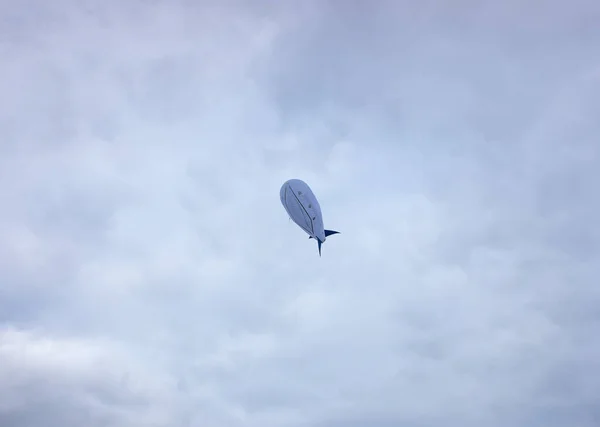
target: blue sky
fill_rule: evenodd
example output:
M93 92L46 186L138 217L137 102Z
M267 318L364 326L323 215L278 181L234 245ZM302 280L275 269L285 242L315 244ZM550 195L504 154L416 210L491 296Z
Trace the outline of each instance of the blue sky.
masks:
M30 1L0 5L0 426L229 427L393 427L593 427L600 423L600 341L596 340L600 321L598 197L600 137L600 4L594 0L506 2L310 1L297 2L187 1ZM325 226L342 232L328 240L319 259L316 244L289 220L279 200L279 187L287 178L305 179L320 200Z

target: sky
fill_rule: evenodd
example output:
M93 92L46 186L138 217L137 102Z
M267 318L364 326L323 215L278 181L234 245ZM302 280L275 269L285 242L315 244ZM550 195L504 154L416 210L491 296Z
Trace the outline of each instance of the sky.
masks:
M600 422L600 287L600 231L597 186L600 181L600 3L595 0L468 1L340 0L273 1L7 0L0 2L0 421L2 427L597 427ZM316 243L289 219L279 199L279 188L289 178L306 180L319 200L326 227L342 232L328 239L319 258Z

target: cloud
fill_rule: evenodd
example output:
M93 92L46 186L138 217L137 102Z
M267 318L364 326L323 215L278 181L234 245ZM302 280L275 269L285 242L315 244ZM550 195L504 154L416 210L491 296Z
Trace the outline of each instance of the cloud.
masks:
M398 426L594 426L600 416L594 407L600 387L595 376L600 347L595 341L599 250L595 185L598 180L598 124L597 4L582 0L569 6L482 2L477 5L385 1L368 7L361 2L304 2L297 5L231 2L30 2L1 8L0 216L0 424L4 426L70 425L149 426ZM342 232L328 240L319 259L315 245L286 216L278 197L280 185L292 176L308 181L322 204L326 226Z
M2 404L0 414L2 425L15 426L65 423L69 425L79 422L88 425L129 425L133 422L145 424L167 422L172 419L169 410L169 390L173 385L159 374L144 369L144 361L137 357L134 361L117 345L103 338L88 339L55 337L38 331L23 331L9 327L2 330L0 351L2 387Z

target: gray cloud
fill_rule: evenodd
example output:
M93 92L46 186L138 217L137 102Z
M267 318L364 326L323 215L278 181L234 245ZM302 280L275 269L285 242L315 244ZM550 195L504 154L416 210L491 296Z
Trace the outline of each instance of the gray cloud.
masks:
M29 2L0 8L0 85L4 96L0 106L0 422L3 426L341 426L594 426L598 423L597 330L599 238L595 184L598 180L598 60L600 7L594 2L581 0L567 6L558 2L457 4L396 2L303 2L298 5L231 2ZM281 183L294 176L308 181L320 199L327 226L343 232L327 241L320 259L314 246L287 217L277 198Z

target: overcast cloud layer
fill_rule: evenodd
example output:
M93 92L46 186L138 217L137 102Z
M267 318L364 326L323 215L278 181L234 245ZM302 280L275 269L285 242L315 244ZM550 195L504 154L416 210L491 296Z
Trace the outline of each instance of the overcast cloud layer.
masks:
M0 426L5 427L230 427L597 427L600 423L600 243L598 186L600 182L600 3L596 0L557 1L193 1L4 1L0 5ZM290 177L307 180L320 200L326 227L342 231L325 242L321 259L315 243L289 220L279 200L279 186Z

